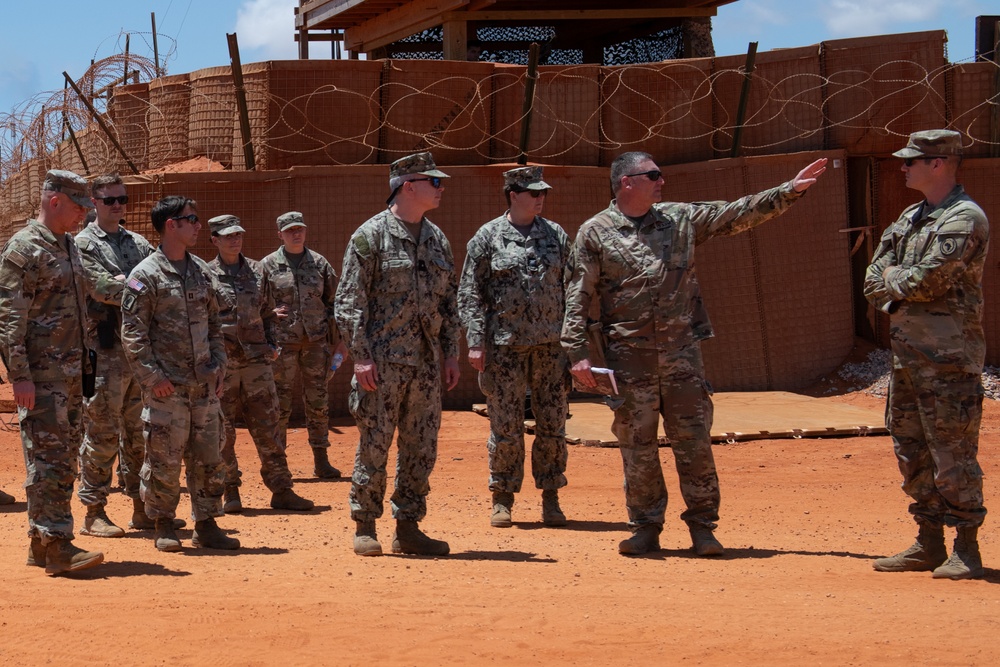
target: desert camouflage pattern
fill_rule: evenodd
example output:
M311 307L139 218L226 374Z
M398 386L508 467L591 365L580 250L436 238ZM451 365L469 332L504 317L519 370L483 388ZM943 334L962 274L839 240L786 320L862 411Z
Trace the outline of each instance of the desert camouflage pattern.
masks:
M227 365L223 394L220 398L223 415L224 440L221 454L225 465L225 486L240 486L241 473L235 451L236 432L234 424L241 412L254 442L261 464L261 477L269 490L277 492L293 487L281 438L278 398L270 362L270 354L273 349L266 336L271 327L265 327L264 320L274 317L261 290L261 275L256 271L257 263L240 255L239 270L235 276L229 274L218 256L207 265L217 281L223 335L226 343Z
M216 288L210 270L203 260L186 253L186 271L182 276L158 248L131 272L122 301L122 343L133 371L143 389L145 457L140 474L140 491L148 517L153 518L174 518L180 493L179 478L181 462L185 464L193 517L196 521L221 515L225 473L220 454L221 407L214 391L218 374L225 373L227 363ZM152 389L164 380L170 380L176 391L170 397L157 398Z
M508 170L503 173L505 187L526 190L542 190L551 188L552 187L543 180L543 167L539 166L528 166Z
M449 176L438 169L430 152L421 152L415 154L409 155L392 162L390 166L390 178L400 177L415 174L419 174L444 178Z
M989 243L989 224L983 211L958 185L938 207L930 211L922 203L910 207L885 231L866 274L865 295L875 307L890 314L890 331L893 365L886 419L903 479L903 490L914 500L909 509L917 521L931 525L980 526L985 516L982 488L983 473L977 459L983 395L981 376L985 355L982 280Z
M143 460L142 409L141 389L131 373L120 343L121 301L126 282L114 278L118 275L128 276L134 267L154 251L154 247L143 237L120 226L117 234L109 235L95 221L85 227L76 237L83 264L92 286L92 292L87 300L90 319L89 334L92 340L99 341L97 330L98 322L105 322L115 337L111 348L100 346L94 397L84 399L84 437L80 452L80 485L77 495L85 506L106 505L112 479L112 472L115 456L119 455L125 494L132 498L139 498L139 470Z

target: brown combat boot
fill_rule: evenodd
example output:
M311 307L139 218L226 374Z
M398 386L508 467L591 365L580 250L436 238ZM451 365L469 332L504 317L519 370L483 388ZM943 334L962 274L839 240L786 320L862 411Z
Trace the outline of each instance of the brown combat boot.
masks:
M86 516L84 520L83 526L80 530L80 534L85 535L104 538L115 538L125 536L125 531L113 523L107 515L105 506L101 505L88 506Z
M4 492L3 490L0 490L0 505L12 504L16 502L16 498L13 496Z
M42 543L40 537L34 536L31 537L28 555L25 564L29 566L46 567L46 548Z
M136 530L151 530L155 528L155 522L149 518L145 511L144 502L139 498L132 498L134 508L132 517L128 524L129 528ZM184 519L174 518L172 527L176 530L186 527L186 523Z
M492 503L491 526L496 527L512 527L512 508L514 501L514 494L510 493L493 491L492 496Z
M972 579L981 578L984 574L978 542L978 527L973 526L957 527L957 535L952 553L949 559L933 571L932 578L948 578L953 580Z
M223 510L225 514L237 514L243 512L243 506L241 500L238 486L229 486L225 488L224 497L224 503Z
M916 541L911 547L893 556L877 559L873 563L873 568L878 572L933 571L944 563L948 557L944 541L944 531L942 526L933 526L921 522Z
M689 526L689 531L692 541L692 548L698 556L718 556L724 554L724 547L715 537L712 529L705 526Z
M209 518L201 521L196 521L192 541L193 547L199 547L226 550L234 550L240 548L240 542L238 539L229 537L223 534L213 518Z
M377 540L375 520L367 520L365 521L356 521L356 533L353 543L354 552L359 555L364 556L379 556L383 555L382 547Z
M182 549L181 543L175 532L172 519L162 518L157 518L155 522L154 544L157 550L165 552L176 552Z
M341 472L330 463L328 457L328 448L324 447L312 447L314 459L314 472L317 478L324 479L337 479L341 477Z
M291 488L289 488L272 494L270 506L275 509L281 509L297 511L308 511L314 509L314 502L304 498L295 493Z
M644 524L636 528L631 537L619 543L619 553L623 555L640 555L659 550L660 548L658 537L662 527L656 524Z
M552 527L559 527L567 525L567 520L565 515L559 506L558 490L553 489L542 491L542 520L544 525Z
M425 535L418 527L417 521L397 520L396 532L392 542L392 552L420 555L441 556L448 555L450 549L447 542L433 539Z
M103 562L105 556L100 552L89 552L74 546L70 540L61 538L53 540L46 545L45 560L45 572L50 575L55 575L79 571L93 567Z

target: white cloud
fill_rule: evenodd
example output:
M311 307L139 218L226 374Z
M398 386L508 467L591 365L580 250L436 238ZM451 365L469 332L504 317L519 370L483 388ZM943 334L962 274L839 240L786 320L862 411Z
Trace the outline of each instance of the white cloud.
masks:
M298 52L294 36L295 32L294 9L298 4L296 0L248 0L241 5L237 14L236 30L238 34L241 50L248 49L256 51L253 59L265 60L296 59Z
M940 15L947 5L943 0L883 0L877 3L870 0L832 0L829 5L821 11L823 19L833 36L849 36L870 35L904 31L906 23L917 23L933 19Z

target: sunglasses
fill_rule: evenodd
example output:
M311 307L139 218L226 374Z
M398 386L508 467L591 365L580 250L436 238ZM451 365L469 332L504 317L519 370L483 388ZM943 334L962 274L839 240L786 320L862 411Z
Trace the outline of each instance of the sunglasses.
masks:
M913 158L907 158L902 161L906 167L912 167L917 160L921 160L926 163L932 160L939 159L938 157L926 157Z
M536 199L547 195L547 189L541 190L531 190L525 189L523 190L513 190L513 192L519 193L529 193L532 198Z
M106 197L98 198L98 201L100 201L106 206L112 206L116 203L123 205L127 204L130 198L126 195L115 197Z
M430 177L426 178L411 179L409 182L429 181L433 188L437 189L442 186L442 179L439 177Z
M169 218L178 222L187 221L191 223L191 224L195 224L199 222L199 217L195 214L189 214L184 216L177 216Z
M650 181L655 182L661 178L662 174L661 170L649 170L651 171L642 172L634 174L629 174L625 176L629 177L646 176Z

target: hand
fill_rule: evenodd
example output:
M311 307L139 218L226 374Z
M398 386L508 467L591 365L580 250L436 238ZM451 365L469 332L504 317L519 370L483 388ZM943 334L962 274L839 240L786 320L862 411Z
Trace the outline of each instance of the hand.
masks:
M359 385L367 391L374 391L379 380L376 363L370 358L354 363L354 373Z
M792 186L795 192L802 193L817 182L819 176L825 172L828 158L821 158L802 169L792 181Z
M444 360L443 369L444 367L444 380L446 388L449 391L457 386L460 376L460 371L457 357L449 357Z
M580 360L573 365L570 370L571 373L584 387L591 388L598 386L591 370L592 367L589 358Z
M287 305L282 305L277 307L273 311L277 319L283 319L287 318L289 314Z
M114 280L121 282L125 282L126 278L127 277L123 274L119 274L114 276Z
M35 386L32 380L13 383L13 391L15 400L17 406L30 410L34 409L35 403Z
M882 275L883 281L887 281L888 275L895 267L891 265L889 266L888 266L883 270Z
M152 390L154 395L159 398L163 398L172 395L175 391L175 387L169 379L165 379L154 386Z
M470 347L468 354L468 360L471 366L476 370L483 373L485 366L485 354L483 346Z

